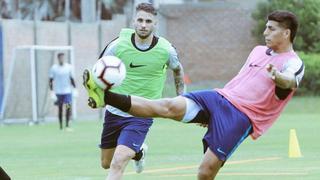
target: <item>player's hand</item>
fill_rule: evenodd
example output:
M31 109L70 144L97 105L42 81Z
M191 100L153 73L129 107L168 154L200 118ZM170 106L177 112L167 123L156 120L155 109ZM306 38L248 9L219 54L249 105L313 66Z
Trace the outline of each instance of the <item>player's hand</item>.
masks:
M50 98L54 101L58 100L57 99L57 97L54 91L51 91L50 94Z
M78 90L77 89L73 89L72 92L72 96L75 98L77 98L79 94L78 95Z
M277 68L273 65L271 64L267 64L266 69L268 73L268 75L271 79L275 80L276 76L276 75L278 72Z

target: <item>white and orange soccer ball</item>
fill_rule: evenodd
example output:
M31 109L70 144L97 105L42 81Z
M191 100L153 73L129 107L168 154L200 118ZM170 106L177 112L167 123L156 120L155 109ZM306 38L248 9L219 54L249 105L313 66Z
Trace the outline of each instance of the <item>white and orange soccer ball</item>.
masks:
M103 56L103 57L99 59L93 67L92 72L93 79L96 84L101 88L105 90L114 87L121 85L126 76L126 68L124 64L118 57L112 56Z

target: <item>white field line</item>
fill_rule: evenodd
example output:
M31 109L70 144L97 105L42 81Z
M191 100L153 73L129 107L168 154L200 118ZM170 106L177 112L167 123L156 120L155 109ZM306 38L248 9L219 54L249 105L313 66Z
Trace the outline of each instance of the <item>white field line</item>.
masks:
M167 172L170 172L180 170L194 169L198 168L198 165L191 165L189 166L181 166L170 168L164 168L154 169L144 170L143 172L144 174L149 173ZM256 162L263 161L272 161L282 159L279 157L268 157L264 158L250 159L245 160L229 161L228 161L225 163L229 165L234 164L243 164ZM128 172L123 175L129 175L136 174L136 172Z

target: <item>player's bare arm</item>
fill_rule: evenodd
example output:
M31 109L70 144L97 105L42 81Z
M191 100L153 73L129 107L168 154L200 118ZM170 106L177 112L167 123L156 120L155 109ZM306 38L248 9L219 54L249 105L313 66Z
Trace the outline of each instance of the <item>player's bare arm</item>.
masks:
M271 64L268 64L266 68L269 73L271 77L274 81L276 85L277 86L283 89L291 89L296 88L296 83L295 76L292 72L288 71L281 72L275 67Z
M174 80L176 89L176 94L179 95L183 94L186 90L183 77L184 77L184 73L183 68L181 64L179 64L176 69L173 69Z
M181 95L186 92L186 88L184 82L184 72L182 64L180 63L178 55L176 49L173 47L175 46L171 46L169 50L169 59L167 63L168 67L173 71L174 81L177 95Z

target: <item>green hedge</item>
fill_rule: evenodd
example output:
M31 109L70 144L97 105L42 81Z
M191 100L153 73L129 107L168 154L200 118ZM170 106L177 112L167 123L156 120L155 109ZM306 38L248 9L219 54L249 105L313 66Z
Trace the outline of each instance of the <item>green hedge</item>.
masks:
M298 52L300 58L301 58L305 65L305 69L304 76L301 83L299 88L297 92L298 95L320 95L320 54L314 54L310 53L306 54L302 52Z
M320 53L320 0L266 0L268 1L263 1L258 4L255 10L252 14L253 19L257 22L252 32L253 36L257 39L259 44L264 44L264 38L262 34L265 28L268 14L275 10L287 10L295 13L299 20L300 25L294 43L294 49L300 51L307 52Z

